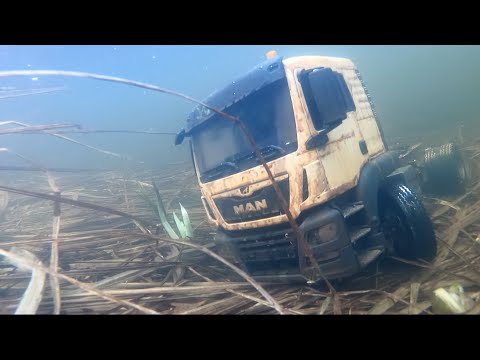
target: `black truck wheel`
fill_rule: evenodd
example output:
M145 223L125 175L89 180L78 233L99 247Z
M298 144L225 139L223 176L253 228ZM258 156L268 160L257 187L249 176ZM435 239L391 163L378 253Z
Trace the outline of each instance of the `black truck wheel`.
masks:
M380 216L384 233L391 250L397 256L408 259L416 259L431 260L435 257L437 250L437 244L431 220L426 212L422 202L415 192L405 185L401 183L389 183L384 186L379 196L379 204Z
M424 183L423 190L428 193L443 194L459 194L464 193L469 178L470 170L468 164L464 159L457 145L453 143L449 143L438 147L426 149L424 157L424 165L423 169Z

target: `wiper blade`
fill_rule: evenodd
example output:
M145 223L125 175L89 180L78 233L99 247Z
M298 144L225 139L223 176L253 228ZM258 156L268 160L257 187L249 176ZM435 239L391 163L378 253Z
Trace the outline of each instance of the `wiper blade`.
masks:
M247 160L251 160L256 158L255 152L251 152L244 155L239 154L225 158L224 162L213 168L205 172L202 176L202 181L212 181L219 178L223 176L228 172L231 174L239 171L241 169L236 165L241 162ZM269 159L273 155L281 154L282 156L286 154L286 152L283 148L273 145L269 145L260 149L261 152L265 159Z
M229 161L221 163L219 166L215 167L218 168L231 168L235 170L238 170L238 167L235 163L231 162L227 162Z
M279 154L283 156L284 155L286 154L285 150L282 148L278 146L274 145L268 145L260 149L261 154L266 158L268 158L273 155ZM254 151L244 155L238 155L227 158L226 160L233 161L231 162L237 163L241 161L248 160L256 158L256 154L255 151Z
M224 162L223 162L217 166L207 171L203 174L202 178L210 180L219 177L224 174L226 170L229 170L238 171L238 167L235 163L227 161L226 161Z
M285 155L286 153L284 149L282 147L273 145L269 145L261 149L261 152L264 157L266 155L278 153L281 155ZM265 153L265 155L263 154Z

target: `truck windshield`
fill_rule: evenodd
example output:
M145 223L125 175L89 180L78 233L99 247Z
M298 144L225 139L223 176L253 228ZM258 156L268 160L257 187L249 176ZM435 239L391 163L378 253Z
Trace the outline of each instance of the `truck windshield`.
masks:
M266 160L270 161L297 150L297 140L295 123L290 94L286 78L282 78L252 93L224 110L224 111L241 119L249 130ZM259 164L251 146L237 123L229 120L219 115L215 114L192 132L192 142L194 155L198 168L201 182L209 182L253 167Z

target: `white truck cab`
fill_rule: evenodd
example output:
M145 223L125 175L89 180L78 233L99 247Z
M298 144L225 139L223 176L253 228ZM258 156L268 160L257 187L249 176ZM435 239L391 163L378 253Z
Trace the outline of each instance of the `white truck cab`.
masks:
M395 251L406 257L430 259L436 255L436 243L433 228L419 197L420 189L415 169L411 165L401 166L398 152L388 150L369 98L355 65L349 59L319 56L302 56L285 59L270 53L269 58L244 75L208 97L204 102L208 106L240 118L252 135L286 200L291 214L302 231L324 275L329 278L341 278L355 273L386 252ZM189 138L195 169L209 221L219 228L215 240L239 264L256 277L292 278L305 275L310 264L299 249L294 233L280 204L267 173L238 125L203 106L198 106L190 115L179 139Z

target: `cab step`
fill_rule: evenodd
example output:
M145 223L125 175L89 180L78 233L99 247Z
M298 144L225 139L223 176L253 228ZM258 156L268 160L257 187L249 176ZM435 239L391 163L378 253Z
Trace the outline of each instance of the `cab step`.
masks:
M352 216L360 211L364 209L364 205L362 202L358 202L356 203L348 204L348 205L342 208L342 213L344 218L346 219Z
M358 258L361 268L363 268L374 261L375 260L381 255L383 251L378 249L373 249L375 250L365 250L360 253L359 252Z
M371 228L369 227L363 227L361 228L357 228L352 230L349 235L350 235L351 242L354 243L365 236L371 232Z

